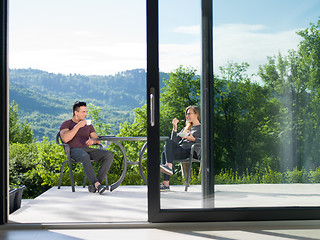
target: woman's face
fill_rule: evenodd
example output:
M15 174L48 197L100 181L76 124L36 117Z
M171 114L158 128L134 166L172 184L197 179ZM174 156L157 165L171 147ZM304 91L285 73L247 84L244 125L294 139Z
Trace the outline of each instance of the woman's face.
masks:
M186 115L186 121L189 122L194 123L197 119L197 114L195 114L193 108L192 110L191 108L187 110Z

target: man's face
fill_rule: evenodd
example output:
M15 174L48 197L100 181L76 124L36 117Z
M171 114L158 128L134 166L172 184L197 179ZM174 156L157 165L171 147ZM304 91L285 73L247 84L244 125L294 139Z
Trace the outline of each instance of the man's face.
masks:
M75 111L75 115L80 121L85 119L85 118L87 115L87 108L85 106L81 106L78 111Z

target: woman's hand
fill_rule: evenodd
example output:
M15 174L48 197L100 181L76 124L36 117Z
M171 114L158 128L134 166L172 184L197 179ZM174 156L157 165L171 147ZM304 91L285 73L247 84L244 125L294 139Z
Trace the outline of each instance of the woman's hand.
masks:
M173 131L176 132L177 132L177 125L179 122L180 121L176 118L175 117L172 121L173 127Z
M193 142L195 142L196 139L194 137L191 133L192 132L188 131L189 133L189 135L185 137L181 137L183 138Z

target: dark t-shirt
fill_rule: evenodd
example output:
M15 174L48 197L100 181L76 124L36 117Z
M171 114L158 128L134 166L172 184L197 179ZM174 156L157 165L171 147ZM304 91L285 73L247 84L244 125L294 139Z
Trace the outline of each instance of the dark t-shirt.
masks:
M89 138L91 133L96 131L92 125L87 125L81 128L80 128L76 134L73 139L66 143L68 144L70 148L75 147L88 147L88 145L86 145L86 142ZM78 123L76 123L71 119L66 121L65 121L61 124L60 129L60 131L64 129L68 129L70 130Z

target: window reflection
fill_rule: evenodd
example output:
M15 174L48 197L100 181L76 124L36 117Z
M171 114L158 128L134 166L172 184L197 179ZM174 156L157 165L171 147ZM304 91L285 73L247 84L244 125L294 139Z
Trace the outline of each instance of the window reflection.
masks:
M320 6L319 1L252 1L216 0L214 4L214 31L215 99L214 116L215 129L212 134L215 144L214 154L215 168L215 207L237 207L318 206L320 195L317 189L320 181L319 150L320 127L318 118L319 106L319 90L318 86L319 72L318 49L319 29L318 14ZM201 172L195 164L188 192L184 192L182 178L178 174L174 190L161 195L161 208L201 208ZM164 126L169 126L170 120L165 117L160 120ZM170 96L175 105L180 99L175 96ZM184 95L185 102L193 92ZM160 4L160 10L168 6ZM160 13L160 27L163 18ZM163 110L165 102L161 102ZM271 18L269 12L273 12Z
M196 159L190 171L190 188L186 182L189 168L187 163L182 161L190 158L191 146L195 159L199 158L201 145L200 141L200 107L197 115L191 116L190 111L194 114L196 110L200 105L200 83L201 49L201 33L200 29L201 13L201 1L175 1L161 0L159 3L159 71L169 73L165 76L160 72L160 84L162 88L160 94L160 135L170 137L162 151L161 155L162 165L160 169L163 173L161 176L161 208L179 208L188 206L190 192L194 192L197 203L197 206L194 205L190 207L201 207L201 189L200 165ZM177 198L187 200L182 203L175 199ZM199 140L197 145L195 139L191 139L193 136ZM195 106L187 110L185 109L189 106ZM185 137L179 134L190 134ZM194 128L198 128L199 135ZM189 122L194 125L189 127ZM199 116L198 121L196 116Z

